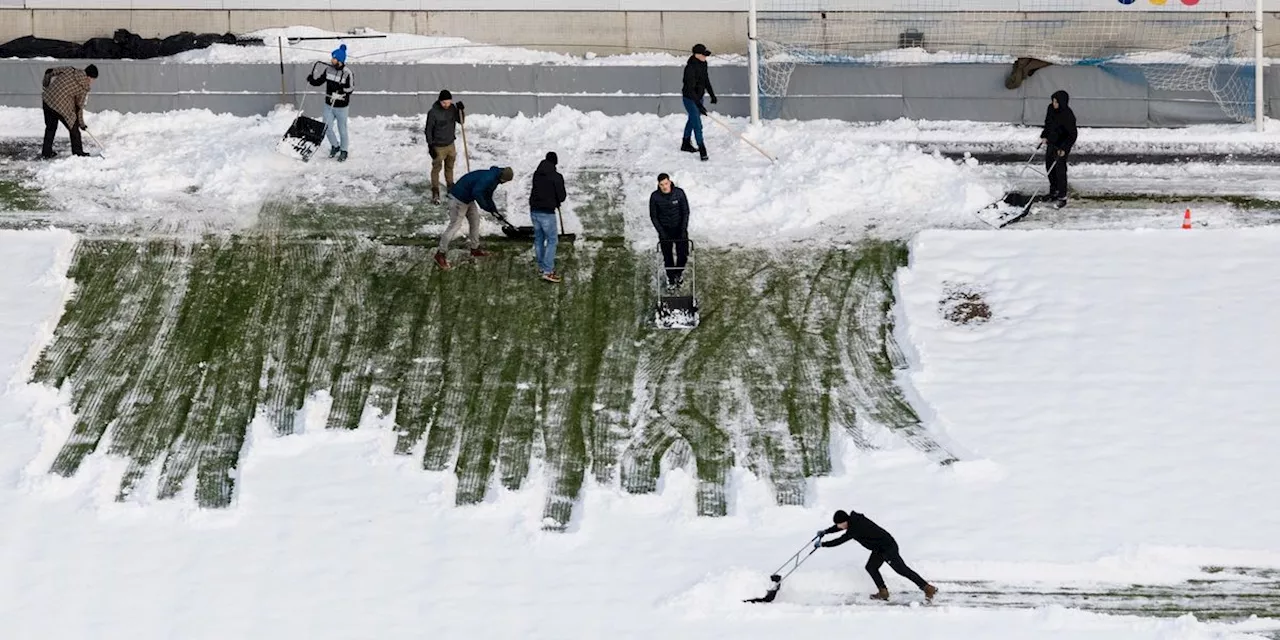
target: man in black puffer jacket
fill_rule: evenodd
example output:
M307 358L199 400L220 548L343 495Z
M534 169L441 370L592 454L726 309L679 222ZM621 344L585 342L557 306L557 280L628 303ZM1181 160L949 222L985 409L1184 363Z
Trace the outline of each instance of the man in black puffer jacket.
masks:
M651 221L659 237L661 251L663 255L669 287L675 289L681 286L689 249L688 236L688 225L690 213L689 203L684 191L674 185L666 172L658 175L658 187L651 195L649 206Z
M701 160L708 160L707 151L704 143L701 116L707 114L707 109L702 103L703 93L709 94L711 104L716 104L717 100L709 78L707 59L712 54L703 44L696 44L692 50L692 54L688 60L684 69L682 88L682 101L688 115L681 148L682 152L699 152ZM692 146L690 136L696 137L697 147Z
M931 600L938 590L906 565L902 559L895 539L885 530L861 513L838 510L833 515L834 526L820 531L814 539L814 547L834 547L853 539L872 552L865 567L879 590L870 596L875 599L888 600L889 592L879 569L886 562L898 573L910 580L925 593L926 599ZM841 537L828 541L821 541L822 536L839 532L845 532Z
M1050 186L1048 200L1053 201L1058 208L1065 207L1067 203L1068 185L1067 170L1070 152L1077 139L1077 127L1076 118L1069 106L1069 94L1065 91L1060 90L1052 94L1050 104L1047 109L1044 127L1040 141L1048 146L1045 160Z
M555 152L548 152L533 174L529 205L534 229L534 251L542 279L556 284L562 280L554 269L555 256L558 239L557 219L555 211L566 199L566 194L563 176L557 172L558 157Z

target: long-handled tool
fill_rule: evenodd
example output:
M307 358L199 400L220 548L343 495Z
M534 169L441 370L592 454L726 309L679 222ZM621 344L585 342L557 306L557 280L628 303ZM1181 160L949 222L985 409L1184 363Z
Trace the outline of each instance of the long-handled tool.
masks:
M464 152L464 156L468 174L471 170L469 151L467 142L465 126L465 121L460 123Z
M106 157L106 152L105 148L91 132L87 128L83 130L87 133L94 143L98 147L100 152L100 156L104 158Z
M570 242L576 241L576 234L567 233L565 230L565 226L562 213L560 207L557 207L557 213L559 217L559 228L558 239Z
M769 603L775 599L783 581L788 577L816 551L818 546L813 543L822 536L816 535L785 562L770 576L770 580L774 583L763 597L744 600L749 603ZM787 569L786 574L782 573L783 569Z
M752 147L767 158L772 162L776 162L775 158L759 146L754 143L738 132L734 130L725 123L708 112L707 115L712 120L732 133Z

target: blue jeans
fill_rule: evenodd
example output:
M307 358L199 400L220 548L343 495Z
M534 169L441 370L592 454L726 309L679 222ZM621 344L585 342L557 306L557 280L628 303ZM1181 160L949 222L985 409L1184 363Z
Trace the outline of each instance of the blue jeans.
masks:
M323 115L327 138L331 146L339 147L343 151L348 151L348 113L349 107L335 108L325 103ZM338 132L336 134L333 126L336 119Z
M558 239L557 221L555 213L541 211L530 211L534 229L534 249L539 269L544 274L553 272Z
M688 115L688 119L684 131L684 138L688 139L693 134L696 138L696 142L699 147L704 146L703 131L700 111L698 109L698 103L690 98L683 98L683 104Z

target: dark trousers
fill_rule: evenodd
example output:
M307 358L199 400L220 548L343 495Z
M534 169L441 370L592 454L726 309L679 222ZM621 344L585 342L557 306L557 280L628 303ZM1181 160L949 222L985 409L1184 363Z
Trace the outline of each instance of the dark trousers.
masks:
M1068 178L1068 169L1069 151L1059 158L1057 148L1049 145L1045 160L1045 164L1050 184L1050 193L1065 198L1067 194Z
M660 240L660 247L664 260L668 282L673 284L682 277L687 262L689 244L687 239L677 239L675 240Z
M895 572L911 581L919 588L923 590L928 583L913 570L905 564L896 546L889 548L872 552L865 567L878 589L887 589L886 585L879 571L880 567L887 562Z
M73 154L84 154L80 129L68 123L55 111L47 103L46 102L43 106L45 124L45 130L42 151L43 155L48 156L53 154L53 142L60 122L67 127L70 135L72 150Z

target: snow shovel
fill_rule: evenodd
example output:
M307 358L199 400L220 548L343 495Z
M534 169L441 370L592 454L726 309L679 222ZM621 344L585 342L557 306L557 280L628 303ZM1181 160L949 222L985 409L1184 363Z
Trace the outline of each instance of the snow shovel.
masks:
M518 227L514 225L500 212L488 212L500 225L504 234L509 238L514 239L526 239L531 240L534 236L534 230L532 226L522 226Z
M559 228L558 239L570 242L576 241L576 234L571 234L564 231L565 227L561 210L558 206L557 208L557 212L559 219Z
M809 542L792 556L770 576L770 580L774 583L763 597L743 600L748 603L769 603L773 601L781 587L783 581L788 577L816 551L818 546L812 544L822 536L816 534ZM789 566L791 568L784 574L780 573ZM808 553L804 553L807 548Z
M104 158L106 157L105 148L91 132L86 127L84 130L86 134L88 134L90 138L99 149L100 157Z

